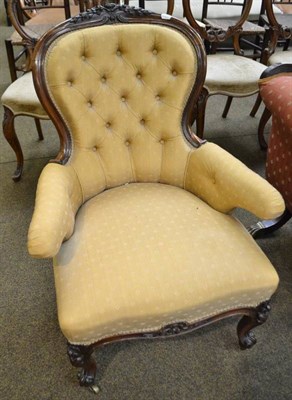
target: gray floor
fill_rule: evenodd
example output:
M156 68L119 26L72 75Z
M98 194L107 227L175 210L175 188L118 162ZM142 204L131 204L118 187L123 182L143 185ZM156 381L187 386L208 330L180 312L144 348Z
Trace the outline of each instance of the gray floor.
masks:
M257 242L275 265L280 277L280 287L274 298L272 313L267 323L256 330L258 343L252 350L243 352L238 349L236 331L237 318L223 321L180 338L158 341L140 341L115 344L99 349L96 353L99 368L100 400L212 400L287 400L292 398L292 333L291 329L292 253L291 247L292 227L290 222L276 233ZM18 117L17 127L25 158L24 178L17 184L12 182L11 175L15 167L15 156L0 134L0 176L1 186L0 197L1 223L0 338L1 356L0 371L0 398L4 400L62 400L93 399L94 395L76 385L76 372L67 359L66 352L66 342L58 327L51 261L36 260L29 257L26 247L26 235L33 209L37 179L48 159L56 154L58 149L58 139L54 128L50 122L44 123L45 141L38 142L33 120ZM255 98L235 99L227 120L220 118L225 98L218 96L210 99L207 112L206 138L217 143L232 153L257 172L264 174L265 154L259 150L256 135L258 119L248 117ZM10 83L3 43L3 39L9 36L10 29L5 26L1 4L1 55L0 86L1 94ZM239 211L235 214L247 225L255 221L255 217L243 211Z

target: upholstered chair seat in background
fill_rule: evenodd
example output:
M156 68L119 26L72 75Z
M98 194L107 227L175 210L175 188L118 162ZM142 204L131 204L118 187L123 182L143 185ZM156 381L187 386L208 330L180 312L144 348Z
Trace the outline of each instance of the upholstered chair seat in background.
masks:
M31 255L40 258L53 257L59 322L68 343L68 354L73 365L81 368L80 384L92 387L96 392L96 363L91 354L96 346L120 339L164 337L190 331L211 322L233 315L243 315L237 327L240 348L250 348L256 341L250 330L265 321L270 307L269 300L278 287L278 276L271 263L244 228L230 213L236 207L244 208L262 218L277 217L284 211L282 196L267 182L219 147L196 137L190 128L194 108L203 87L206 63L202 41L193 29L176 19L118 5L95 8L79 17L66 22L44 36L38 45L33 73L37 92L46 111L58 129L62 146L57 163L52 162L45 167L39 179L34 213L28 234L28 248Z
M23 169L23 153L14 128L14 119L18 116L28 116L34 118L36 123L40 140L44 139L43 138L39 120L47 120L49 119L39 100L34 87L32 76L32 72L28 72L21 76L8 87L2 96L1 102L4 109L3 132L6 139L12 148L16 155L17 163L16 169L12 177L13 181L18 181L21 177Z

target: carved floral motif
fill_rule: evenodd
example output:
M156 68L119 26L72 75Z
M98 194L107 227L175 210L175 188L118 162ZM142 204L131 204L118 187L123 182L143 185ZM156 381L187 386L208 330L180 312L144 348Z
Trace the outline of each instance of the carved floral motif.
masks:
M93 19L94 16L99 16L107 21L112 23L117 22L122 22L124 16L125 17L146 16L151 14L151 12L147 10L141 8L137 8L132 6L123 5L119 5L112 3L107 4L94 7L72 18L70 22L76 23L80 21Z

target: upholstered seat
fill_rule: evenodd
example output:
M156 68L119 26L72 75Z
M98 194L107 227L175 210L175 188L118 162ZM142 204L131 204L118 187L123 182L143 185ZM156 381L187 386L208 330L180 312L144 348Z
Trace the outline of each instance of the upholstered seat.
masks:
M286 63L292 63L292 50L288 50L284 51L280 51L273 53L270 57L268 61L268 65L273 65L281 63L285 64Z
M4 109L3 130L3 134L15 153L17 162L16 170L11 178L15 181L19 181L22 174L24 159L22 149L15 131L14 123L15 117L22 115L32 117L34 117L40 141L44 139L40 125L40 119L50 119L41 104L36 93L34 86L31 72L27 72L16 80L6 89L1 98L1 102Z
M49 119L45 111L40 103L34 88L32 76L32 72L28 72L19 78L10 85L3 94L1 99L2 105L13 111L14 116L19 115L25 115L34 116L38 118L42 118Z
M278 217L284 210L283 199L276 189L221 148L198 138L191 130L193 111L203 86L206 64L203 44L196 31L177 19L153 14L148 11L111 4L91 10L77 18L66 22L45 35L38 44L34 73L36 89L42 103L58 129L61 146L57 159L61 165L50 163L42 171L38 184L35 208L28 235L28 250L33 257L53 257L59 322L68 343L68 354L73 365L83 368L79 384L95 388L96 363L91 356L94 347L115 340L138 337L145 338L178 334L232 315L243 315L238 325L239 344L243 348L250 348L256 342L249 330L267 320L269 300L279 284L277 274L270 262L237 220L229 214L236 207L244 208L262 218Z
M233 94L236 96L246 96L258 92L258 84L257 82L261 74L266 68L266 66L248 58L231 54L226 54L219 53L212 55L208 55L208 65L205 85L211 95L217 93L226 94L228 95Z
M132 183L108 190L86 202L77 215L74 233L70 240L63 244L54 262L54 268L60 328L71 343L89 344L107 337L125 333L155 330L169 323L184 320L195 322L237 307L255 306L264 298L269 298L277 287L278 277L266 256L259 251L254 241L238 221L209 207L206 203L189 192L177 187L154 183ZM252 273L257 264L257 275Z

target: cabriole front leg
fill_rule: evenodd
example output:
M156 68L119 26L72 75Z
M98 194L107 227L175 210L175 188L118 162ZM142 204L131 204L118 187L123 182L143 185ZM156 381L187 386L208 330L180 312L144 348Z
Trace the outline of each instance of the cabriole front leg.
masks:
M250 348L256 344L256 338L254 334L251 330L255 327L264 323L267 319L271 308L269 303L271 302L267 301L262 303L252 311L250 315L246 315L242 317L238 324L237 328L237 332L239 341L240 348L244 350Z
M23 155L21 147L19 141L15 132L14 124L14 120L15 116L11 110L4 106L3 132L6 139L15 153L16 155L17 163L17 167L12 177L12 179L16 182L20 180L22 174L23 166Z
M70 344L68 341L67 348L67 353L69 357L71 363L74 367L81 368L81 370L78 374L78 378L79 380L80 386L85 386L91 389L94 393L98 393L99 389L95 381L96 377L97 366L95 360L92 356L93 351L93 347L91 346L78 345Z

